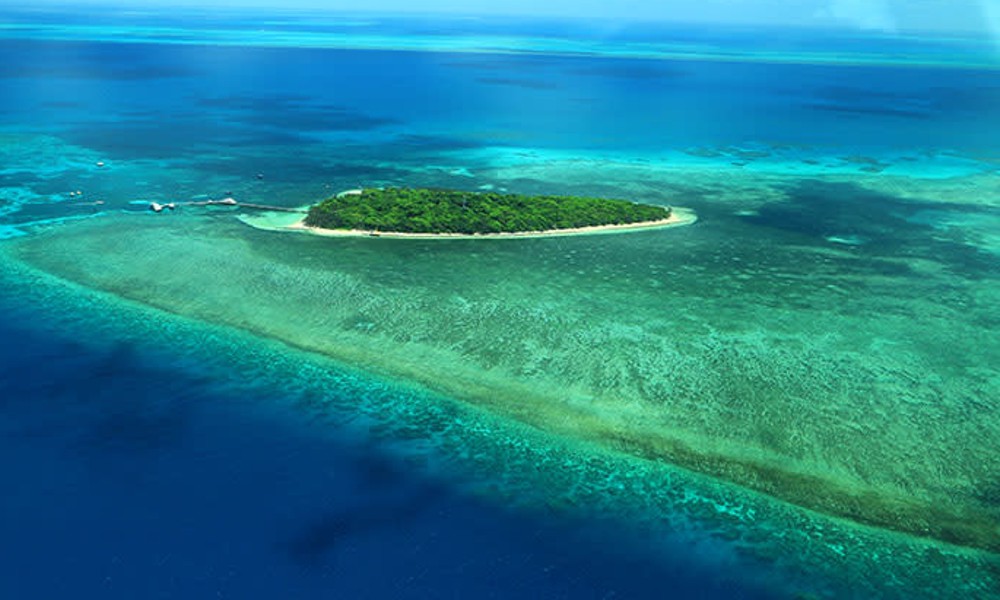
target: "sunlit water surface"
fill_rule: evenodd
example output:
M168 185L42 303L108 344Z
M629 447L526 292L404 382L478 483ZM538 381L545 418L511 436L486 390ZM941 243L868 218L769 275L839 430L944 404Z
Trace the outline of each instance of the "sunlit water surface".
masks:
M10 490L0 501L0 538L16 543L0 572L4 597L317 597L782 597L991 598L1000 580L999 319L1000 291L1000 74L987 46L966 40L827 39L791 32L768 32L769 46L746 32L618 31L613 35L551 24L455 25L397 21L319 22L90 22L17 15L0 39L0 295L2 472ZM699 223L678 229L546 239L486 240L327 239L250 227L263 216L237 209L189 207L153 215L147 203L224 198L293 207L354 186L436 186L531 193L594 194L692 208Z

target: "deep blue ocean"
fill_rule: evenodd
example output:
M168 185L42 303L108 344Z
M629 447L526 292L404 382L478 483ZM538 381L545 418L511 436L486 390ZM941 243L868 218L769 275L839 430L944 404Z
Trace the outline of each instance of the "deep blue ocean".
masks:
M404 183L453 185L464 177L454 157L466 152L469 166L494 161L496 150L628 157L632 161L669 152L699 160L726 153L725 161L863 154L855 166L882 166L911 149L934 148L941 170L975 171L974 160L995 154L1000 109L1000 72L979 62L960 68L744 60L740 49L767 46L753 31L732 32L733 60L683 60L566 53L317 47L314 28L308 43L268 47L252 43L257 20L237 30L245 44L165 33L158 41L122 39L121 29L157 24L196 32L234 21L110 17L96 23L105 33L81 32L86 16L8 14L22 29L0 31L0 134L36 139L23 155L13 145L0 177L4 226L89 215L96 209L67 194L81 188L87 201L101 199L103 210L143 210L130 203L230 195L295 205L347 186ZM379 436L328 423L316 409L306 410L276 382L246 375L242 386L220 385L234 374L214 373L165 348L61 324L75 319L0 291L0 598L766 598L747 577L693 562L681 546L672 554L651 551L644 539L609 523L518 509L465 493L448 478L413 468ZM598 36L564 24L449 25L443 34L430 23L399 20L362 27L396 40L421 35L532 35L534 39ZM762 36L782 52L807 51L822 45L811 35ZM898 56L916 41L855 41L850 49ZM600 42L663 40L664 31L640 27L603 36ZM672 35L688 44L724 44L723 34L676 29ZM128 174L104 178L92 168L95 158ZM59 140L50 154L37 139ZM430 175L418 169L443 164ZM295 32L295 22L276 28Z
M3 341L0 464L5 482L0 529L4 552L0 586L4 598L328 598L512 598L761 597L677 557L675 565L644 557L641 546L610 529L543 515L517 514L461 496L444 484L409 473L404 464L363 439L337 439L324 421L280 401L280 390L257 389L253 395L228 395L213 388L209 374L187 375L175 357L139 352L126 341L97 340L102 352L6 319L0 328ZM11 298L4 298L5 315L36 317L10 307Z

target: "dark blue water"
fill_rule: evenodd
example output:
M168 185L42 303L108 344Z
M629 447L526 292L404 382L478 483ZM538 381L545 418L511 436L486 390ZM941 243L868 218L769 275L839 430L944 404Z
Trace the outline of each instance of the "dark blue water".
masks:
M346 433L288 401L280 387L262 383L239 395L215 384L212 376L161 350L99 335L80 344L47 323L45 310L22 311L17 297L0 293L0 598L470 598L751 598L764 597L678 552L665 557L614 525L513 511L469 497L447 481L422 475L374 440ZM108 174L128 165L129 176L107 177L94 172L92 158L67 166L8 150L8 155L31 165L0 169L0 209L15 205L14 189L30 197L2 220L13 223L68 215L65 192L81 188L119 209L136 199L162 199L224 194L294 204L315 199L320 190L374 182L413 183L419 169L453 154L495 147L643 155L698 146L809 144L832 152L943 148L973 155L992 152L1000 113L1000 75L997 71L704 61L656 61L588 56L556 56L240 47L0 38L0 127L5 134L48 136L110 163ZM522 26L520 33L569 35L566 25ZM386 31L395 35L422 33L422 26L392 21ZM626 33L633 42L656 34L641 27ZM503 21L492 32L509 33L515 25Z
M647 160L691 152L741 166L755 160L794 160L807 170L830 157L859 157L852 169L882 169L903 154L912 162L946 154L976 159L994 157L995 130L983 124L1000 122L1000 74L997 70L743 62L616 59L600 57L154 44L29 39L0 41L0 131L44 135L93 153L67 170L44 161L0 172L0 185L21 188L35 200L9 219L19 222L60 216L66 209L51 204L77 189L118 208L135 199L170 201L204 195L300 205L335 190L364 185L473 185L469 178L427 168L429 164L491 169L490 157L526 150ZM138 160L143 172L114 177L92 171L97 159L119 166ZM521 191L537 191L529 179L511 182ZM31 147L17 159L30 161Z
M416 473L375 444L349 436L280 400L281 390L257 388L255 394L226 395L205 376L190 376L170 353L153 354L121 339L89 339L87 345L54 336L43 321L31 327L2 320L0 330L0 472L5 486L0 501L0 537L3 549L0 595L5 598L313 598L324 597L391 598L542 597L550 598L761 597L724 581L725 574L702 571L679 555L673 563L648 557L625 534L548 515L515 514L471 499ZM1 298L7 308L17 299Z
M989 69L939 69L918 67L747 63L741 62L618 59L600 57L469 54L323 49L263 48L11 40L0 42L4 88L0 125L59 132L71 141L107 152L110 157L176 157L225 143L236 157L242 146L292 143L306 145L334 140L378 145L379 152L405 144L412 150L507 145L520 147L652 152L696 146L755 143L792 144L873 150L903 148L990 152L995 138L982 122L995 122L1000 104L1000 75Z

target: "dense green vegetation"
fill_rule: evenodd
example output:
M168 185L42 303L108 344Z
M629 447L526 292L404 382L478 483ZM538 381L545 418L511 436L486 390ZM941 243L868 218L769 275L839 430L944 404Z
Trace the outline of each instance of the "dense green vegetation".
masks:
M532 196L486 192L470 192L435 189L385 188L364 190L361 194L340 194L311 207L305 221L306 225L329 229L346 229L425 233L491 233L537 231L660 220L670 216L670 208L638 204L629 201L567 196Z

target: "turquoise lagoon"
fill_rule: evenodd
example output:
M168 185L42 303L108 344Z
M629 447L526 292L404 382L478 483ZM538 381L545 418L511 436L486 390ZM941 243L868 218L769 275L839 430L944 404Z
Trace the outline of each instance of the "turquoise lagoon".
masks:
M288 433L270 421L309 422L310 437L338 439L338 453L371 453L491 515L564 527L544 530L544 539L576 539L608 567L587 575L625 597L662 597L674 581L678 597L996 597L1000 575L1000 371L1000 233L1000 73L990 40L818 35L813 33L593 27L585 24L469 23L359 17L319 20L269 16L152 22L136 17L92 21L19 12L2 30L4 109L0 120L0 276L9 322L57 348L39 356L109 356L108 373L87 379L96 391L123 377L115 349L124 344L133 361L169 366L153 380L192 379L191 388L241 400L216 423L277 411L253 426L264 446ZM354 186L437 186L532 193L595 194L692 208L700 218L693 227L593 236L504 240L329 239L254 229L243 209L181 207L173 213L152 214L145 203L223 198L292 207ZM505 594L581 594L582 567L575 563ZM469 584L426 558L424 587L407 588L414 598L441 595ZM664 587L627 575L615 548L631 548ZM10 383L13 396L41 404L62 396L48 388ZM514 557L533 554L495 531L471 555L488 557L492 537ZM218 566L239 572L265 557L232 556ZM159 410L158 392L128 393L129 402ZM353 589L335 580L309 584L312 593ZM295 453L297 463L325 460L320 448ZM164 523L185 521L163 500ZM7 365L19 365L17 344L9 342ZM299 582L301 576L280 572L271 582ZM544 572L525 558L523 573ZM169 554L187 553L196 536Z

